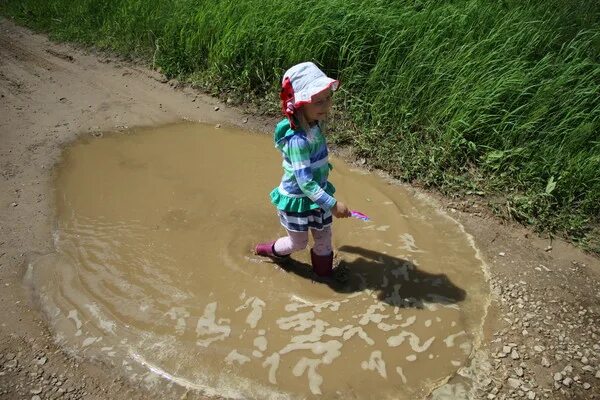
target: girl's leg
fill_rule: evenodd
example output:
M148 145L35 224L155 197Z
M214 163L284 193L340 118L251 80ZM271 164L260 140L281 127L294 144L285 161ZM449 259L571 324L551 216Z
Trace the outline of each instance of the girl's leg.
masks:
M333 272L333 259L332 238L331 227L327 226L320 231L316 230L311 230L315 243L313 249L311 249L311 262L314 272L321 277L330 276Z
M313 251L316 255L321 256L326 256L330 255L333 251L332 244L332 233L331 226L325 226L322 230L318 230L310 229L314 240L314 244Z
M278 256L283 256L288 255L294 252L305 249L308 244L308 232L302 232L292 231L288 230L288 236L277 239L277 240L273 246L274 253Z

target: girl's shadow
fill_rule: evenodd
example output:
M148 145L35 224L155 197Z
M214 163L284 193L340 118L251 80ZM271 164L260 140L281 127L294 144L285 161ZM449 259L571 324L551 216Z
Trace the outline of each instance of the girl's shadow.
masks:
M284 270L310 280L327 285L338 293L353 293L367 289L378 291L378 299L391 305L406 308L424 308L425 303L447 304L458 303L466 298L466 291L452 283L445 274L433 274L419 270L412 262L375 251L353 246L342 246L339 250L345 253L350 253L360 256L351 262L341 261L337 272L333 278L319 278L312 271L311 266L293 259L276 263Z

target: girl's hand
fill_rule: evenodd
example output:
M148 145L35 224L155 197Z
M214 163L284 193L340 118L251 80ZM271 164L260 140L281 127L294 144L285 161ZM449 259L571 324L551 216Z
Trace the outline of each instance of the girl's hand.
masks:
M337 218L346 218L351 216L351 213L347 206L343 203L339 201L337 201L335 205L332 207L331 211L333 215Z

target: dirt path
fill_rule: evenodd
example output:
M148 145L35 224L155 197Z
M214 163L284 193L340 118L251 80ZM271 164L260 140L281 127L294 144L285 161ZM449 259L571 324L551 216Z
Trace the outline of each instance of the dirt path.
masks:
M53 206L51 167L59 158L62 147L80 135L95 135L132 126L155 125L184 119L243 126L253 130L270 131L274 121L250 117L249 121L241 113L187 88L177 88L152 71L48 41L44 36L36 35L5 20L0 20L0 282L0 314L0 399L30 399L53 398L78 399L151 399L157 397L130 386L104 366L74 358L56 348L27 287L22 284L28 261L52 250ZM475 398L503 398L600 399L600 261L564 243L542 239L521 227L503 224L474 203L466 201L458 203L439 197L439 204L472 234L489 269L495 300L488 319L486 343L478 354L480 360ZM459 392L463 386L458 376L443 390Z

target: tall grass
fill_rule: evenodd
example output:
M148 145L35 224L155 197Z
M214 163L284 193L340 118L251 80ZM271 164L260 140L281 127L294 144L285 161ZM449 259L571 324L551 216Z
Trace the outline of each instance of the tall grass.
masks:
M564 1L402 0L311 0L295 2L279 0L113 0L109 2L98 0L3 0L0 11L62 39L85 43L148 59L170 76L193 77L220 90L238 90L258 96L276 92L282 70L300 61L313 60L342 81L342 91L337 95L339 111L355 130L336 132L335 140L350 143L374 165L385 168L405 180L415 180L449 191L487 192L502 200L501 208L519 220L549 231L563 231L576 240L594 240L593 228L600 225L600 3L596 0Z

